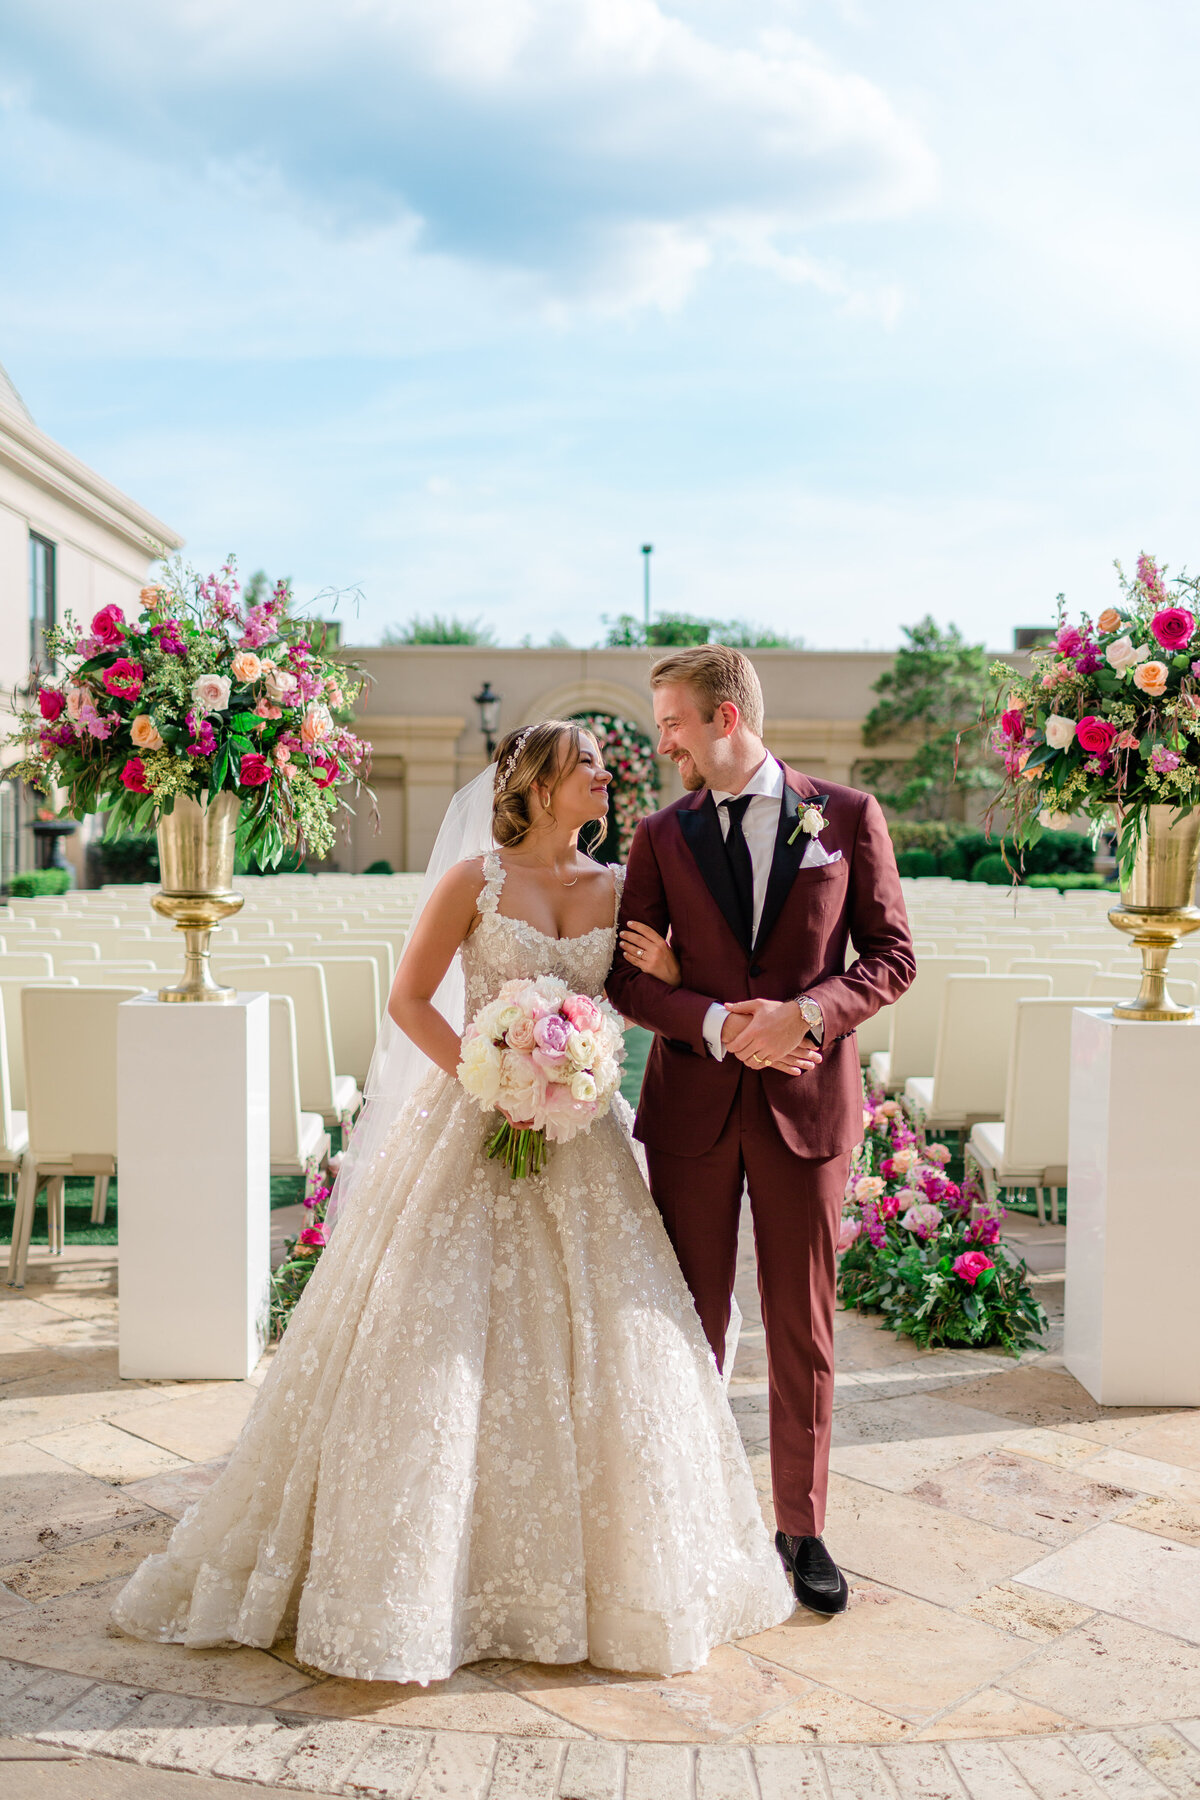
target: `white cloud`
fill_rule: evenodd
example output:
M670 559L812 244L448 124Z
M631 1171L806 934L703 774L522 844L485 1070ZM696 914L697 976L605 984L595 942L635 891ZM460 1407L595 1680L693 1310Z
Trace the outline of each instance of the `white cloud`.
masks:
M154 0L7 0L3 73L37 112L158 160L189 168L253 171L334 233L401 229L427 251L531 276L560 301L676 307L705 265L752 240L794 258L799 234L814 225L902 214L930 197L934 182L933 155L876 84L832 63L798 35L776 31L726 46L652 0L268 0L195 0L187 7Z

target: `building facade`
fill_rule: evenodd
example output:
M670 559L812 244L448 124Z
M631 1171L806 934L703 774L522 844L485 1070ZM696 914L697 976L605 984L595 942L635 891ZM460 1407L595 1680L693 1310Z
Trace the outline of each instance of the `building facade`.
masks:
M13 705L19 705L34 666L46 667L44 635L68 610L85 623L95 611L111 602L135 611L137 594L161 553L179 549L184 541L176 532L110 484L40 430L5 371L0 367L0 596L0 725L11 730ZM31 826L36 800L10 780L0 783L0 881L34 862ZM68 841L67 855L79 865L85 831Z

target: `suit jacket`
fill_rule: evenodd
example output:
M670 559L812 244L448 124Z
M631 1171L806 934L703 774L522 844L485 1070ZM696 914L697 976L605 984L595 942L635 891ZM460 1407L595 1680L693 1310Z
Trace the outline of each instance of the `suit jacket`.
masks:
M761 922L753 945L746 938L715 804L707 787L642 820L632 842L619 921L641 921L671 939L683 976L678 989L636 969L619 948L606 991L625 1017L655 1033L637 1112L636 1134L645 1144L682 1155L700 1155L712 1147L726 1123L744 1066L731 1054L719 1061L708 1053L701 1029L711 1002L750 998L791 999L807 992L820 1003L824 1018L823 1064L804 1076L790 1076L771 1068L758 1075L776 1124L788 1148L806 1159L822 1159L844 1153L862 1138L862 1086L854 1028L903 994L916 973L912 943L889 833L875 798L850 788L812 780L784 765L785 789ZM807 803L823 805L826 822L819 843L839 860L801 869L809 836L795 828ZM848 945L858 956L845 967Z

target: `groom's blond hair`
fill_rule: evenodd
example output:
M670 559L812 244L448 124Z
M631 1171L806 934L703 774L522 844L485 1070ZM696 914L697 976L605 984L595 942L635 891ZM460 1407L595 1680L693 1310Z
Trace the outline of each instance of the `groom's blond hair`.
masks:
M726 702L734 704L742 721L754 735L761 738L764 724L764 703L761 685L753 663L740 650L720 644L705 644L676 649L655 663L649 677L652 689L671 683L683 683L691 689L706 721L711 720L718 706Z

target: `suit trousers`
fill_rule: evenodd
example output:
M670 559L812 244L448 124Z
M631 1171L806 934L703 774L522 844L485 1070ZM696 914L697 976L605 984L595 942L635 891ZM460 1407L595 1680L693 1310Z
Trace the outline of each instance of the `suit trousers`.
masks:
M786 1147L764 1096L762 1076L743 1067L729 1117L713 1149L695 1157L646 1147L651 1189L719 1367L723 1367L736 1268L739 1214L744 1187L748 1189L754 1230L759 1290L767 1351L772 1488L777 1528L791 1535L820 1535L824 1522L834 1386L833 1326L836 1290L836 1244L852 1152L819 1161L803 1159Z

